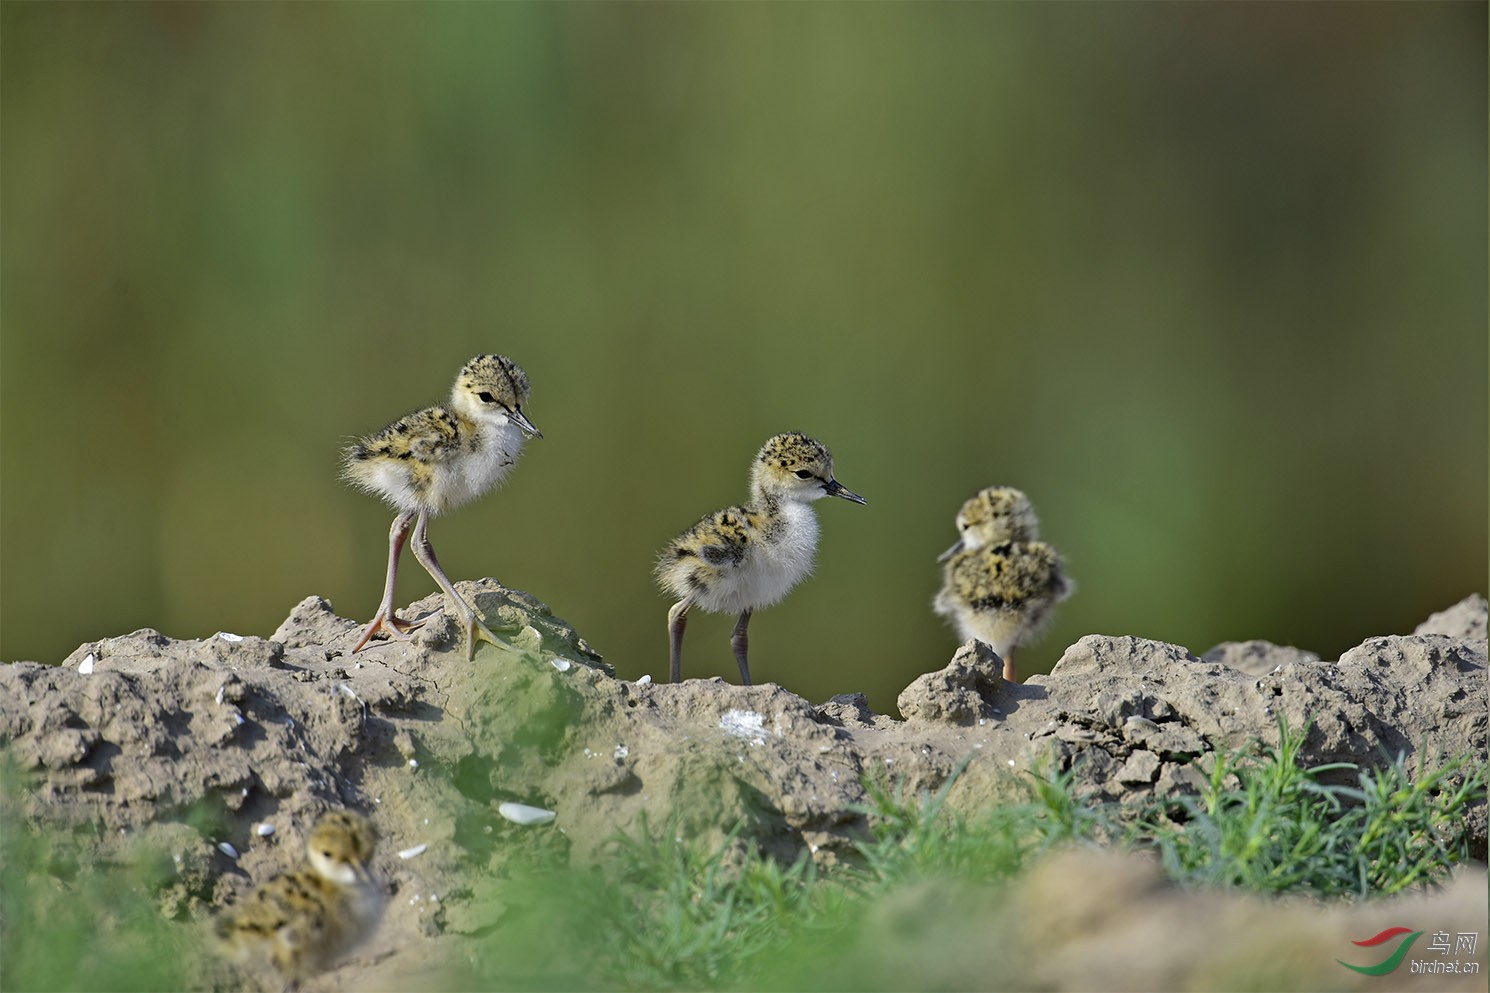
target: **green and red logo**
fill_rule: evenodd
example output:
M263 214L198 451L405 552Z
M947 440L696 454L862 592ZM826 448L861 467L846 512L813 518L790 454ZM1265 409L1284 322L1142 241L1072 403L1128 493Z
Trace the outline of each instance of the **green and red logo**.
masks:
M1336 959L1340 964L1358 973L1370 976L1380 976L1388 974L1399 967L1415 940L1422 935L1423 931L1414 931L1409 928L1399 926L1386 929L1371 938L1351 942L1357 946L1366 947L1380 946L1400 936L1404 935L1389 956L1377 964L1369 966L1358 966Z

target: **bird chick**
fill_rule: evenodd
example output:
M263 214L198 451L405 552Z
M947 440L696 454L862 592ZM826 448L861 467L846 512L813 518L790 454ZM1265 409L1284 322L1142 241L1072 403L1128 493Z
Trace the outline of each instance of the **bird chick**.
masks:
M1021 491L1007 487L987 488L964 503L956 518L960 539L937 560L944 563L944 584L934 600L934 610L952 622L963 639L976 639L989 645L1004 661L1004 679L1018 681L1013 659L1017 646L1040 633L1054 605L1069 596L1075 586L1065 575L1061 556L1049 545L1039 540L1039 525L1031 503Z
M465 505L501 483L515 464L526 437L543 436L522 411L530 396L529 379L516 363L502 355L481 355L470 360L461 370L454 385L449 406L435 406L409 414L345 450L342 473L351 484L381 497L398 511L390 530L388 564L383 598L376 615L351 651L359 651L378 634L403 640L417 624L401 620L394 614L394 586L401 552L412 530L413 554L442 589L464 626L467 659L472 659L477 638L494 644L498 641L447 578L427 537L428 517Z
M753 611L778 602L811 571L820 531L810 502L831 495L865 505L866 500L835 481L831 453L819 442L798 433L785 433L769 438L752 463L750 503L712 512L667 545L659 555L655 576L665 591L679 598L668 613L671 682L681 681L681 651L688 610L695 606L707 612L739 613L730 642L744 685L752 685L748 664L748 624Z
M287 990L295 990L302 981L335 965L338 960L370 937L380 920L384 904L383 893L368 867L378 835L368 819L347 811L334 811L321 816L307 840L307 866L274 877L254 890L240 906L218 920L218 936L230 958L242 965L267 961L277 970Z

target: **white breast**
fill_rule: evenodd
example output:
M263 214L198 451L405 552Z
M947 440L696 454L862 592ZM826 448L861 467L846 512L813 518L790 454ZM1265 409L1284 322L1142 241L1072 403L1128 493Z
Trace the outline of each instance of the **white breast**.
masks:
M477 444L473 450L463 450L440 466L433 481L430 503L435 512L443 512L468 503L502 482L516 463L524 441L524 433L504 417L486 419L478 425Z
M1017 612L1000 611L988 612L977 612L944 589L933 600L933 607L936 613L946 618L953 624L961 640L977 639L988 645L1002 658L1007 656L1020 638L1022 626Z
M366 882L350 888L347 894L349 911L356 922L362 937L369 936L380 922L385 906L385 899L380 887L376 883Z
M326 947L322 948L318 956L320 968L330 967L367 941L378 929L386 902L378 885L371 882L360 882L355 885L342 888L341 901L333 922L334 926L328 928Z
M788 592L811 572L819 536L819 524L809 504L789 502L782 505L778 527L768 540L765 530L752 533L752 541L740 563L699 604L706 610L736 613L772 605L781 600Z

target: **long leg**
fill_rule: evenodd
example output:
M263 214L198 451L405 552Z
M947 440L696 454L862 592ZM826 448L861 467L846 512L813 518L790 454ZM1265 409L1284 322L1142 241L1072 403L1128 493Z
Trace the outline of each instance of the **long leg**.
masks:
M398 639L406 639L409 631L419 626L419 622L411 623L402 621L394 615L394 594L396 576L401 552L407 540L416 515L412 510L398 514L392 523L389 538L389 555L384 594L380 605L374 618L352 650L353 654L359 651L379 633Z
M670 682L675 683L681 682L681 659L683 638L686 627L686 614L692 603L691 597L686 597L671 607L668 614L668 625L670 649Z
M740 615L731 637L731 646L739 667L743 685L750 686L752 682L748 666L748 634L747 629L751 614L751 610L745 610Z
M1007 654L1004 658L1003 679L1012 683L1018 683L1019 681L1013 659L1016 646L1011 645Z
M468 661L474 658L475 642L478 638L493 644L501 644L482 622L474 608L457 592L439 564L427 535L428 512L421 511L416 522L412 542L415 556L437 583L449 599L453 609L461 615L465 632L465 644Z

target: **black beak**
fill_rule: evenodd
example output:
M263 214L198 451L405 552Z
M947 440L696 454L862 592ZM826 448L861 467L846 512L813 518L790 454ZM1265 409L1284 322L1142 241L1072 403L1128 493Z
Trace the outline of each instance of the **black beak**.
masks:
M830 479L824 486L827 495L840 497L865 506L868 502L862 497L850 490L844 487L834 479Z
M542 433L528 418L519 407L514 409L509 415L511 420L518 425L520 429L530 436L536 438L543 438Z
M964 542L960 539L940 555L938 556L937 561L942 564L964 550Z

